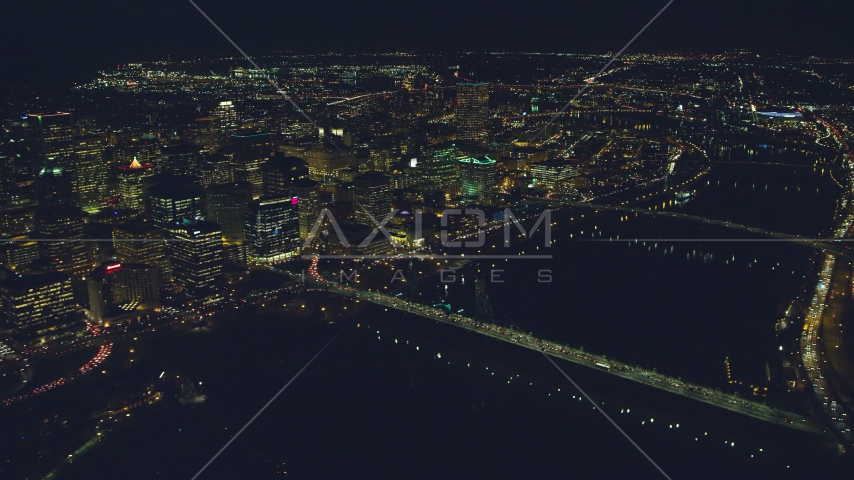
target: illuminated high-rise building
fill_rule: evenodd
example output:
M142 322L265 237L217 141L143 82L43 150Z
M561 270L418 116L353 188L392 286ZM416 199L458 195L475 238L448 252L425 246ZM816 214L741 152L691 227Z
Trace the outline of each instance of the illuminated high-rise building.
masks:
M153 174L153 164L142 164L137 159L133 159L129 164L118 167L118 179L119 207L134 210L140 212L144 211L145 207L145 190L147 182Z
M432 190L438 190L451 189L460 182L457 173L457 149L454 144L447 143L443 144L423 146L421 150L421 156L417 160L415 167L419 173L419 182L425 189Z
M459 82L457 86L457 96L455 113L457 128L457 140L462 141L468 141L478 143L485 143L487 134L488 116L488 102L489 96L487 83Z
M218 129L222 138L227 138L232 136L236 132L238 123L237 114L233 101L227 100L219 102L218 106L214 109L213 116L216 120Z
M101 265L92 272L87 278L90 313L95 322L102 323L112 316L121 316L135 310L152 310L160 308L160 274L157 267L144 264L110 262Z
M306 159L309 171L309 177L313 180L322 181L331 178L335 178L339 171L350 168L352 156L350 152L341 150L323 145L319 145L313 149L306 152Z
M17 340L25 343L63 333L79 322L79 317L76 313L76 305L73 294L72 279L69 275L59 272L48 272L34 275L22 275L7 273L6 278L0 281L0 296L5 327L10 334Z
M146 213L152 224L157 227L164 228L183 218L195 219L202 216L202 199L204 192L201 188L178 180L168 181L151 187L146 190Z
M367 172L354 178L354 204L353 208L355 221L365 225L373 226L377 223L381 223L391 210L391 195L389 178L380 172Z
M170 255L172 262L173 278L176 285L190 296L205 305L216 304L224 298L222 290L224 260L222 242L222 231L217 223L201 220L183 219L174 223L169 227L173 240L170 244Z
M497 181L497 166L496 161L486 156L479 157L468 157L458 160L459 172L461 191L462 196L469 200L481 201L489 199L495 189Z
M166 242L166 232L162 229L156 227L149 222L145 222L141 220L133 220L113 226L112 238L116 258L123 263L135 263L151 265L158 267L161 278L165 281L171 280L171 274L172 270Z
M74 204L71 176L62 169L56 159L46 160L36 179L36 187L38 206L35 212L35 237L46 240L38 243L41 258L55 262L58 270L62 271L77 279L82 278L89 270L86 245L83 240L83 212Z
M252 194L253 198L259 198L263 193L263 175L261 169L261 165L266 161L265 157L259 156L251 158L241 158L235 159L234 174L234 181L241 181L250 183L252 187Z
M299 238L304 241L308 236L322 210L322 206L319 199L320 184L316 181L305 178L294 180L291 184L291 196L298 198L299 222Z
M255 262L263 264L276 262L285 260L297 254L300 247L298 199L289 197L262 198L252 203L249 213L246 218L246 241L248 245L250 259Z
M230 140L231 144L220 151L231 155L234 168L234 181L247 181L251 183L253 188L253 198L259 198L263 193L263 175L261 167L275 150L270 135L266 134L253 134L251 135L233 135Z
M10 148L4 145L0 147L0 198L8 198L13 195L13 194L17 188L16 181L17 174L15 166L15 157Z
M203 161L199 170L199 175L201 179L201 185L204 187L233 182L234 180L234 168L230 158L222 154L218 153L210 156Z
M209 186L205 191L205 200L207 215L207 219L220 225L224 239L230 242L245 240L245 221L252 198L252 187L249 182L241 181Z
M27 120L30 130L30 141L36 154L42 159L53 159L57 157L68 157L72 152L73 125L71 113L58 113L49 114L27 114Z
M104 159L104 152L106 145L106 137L102 135L93 135L84 137L75 137L72 142L71 170L73 191L78 205L83 209L96 209L102 207L111 195L107 185L108 175L107 165Z
M208 152L214 151L220 146L222 142L220 138L216 118L212 116L197 118L195 124L184 131L183 136L184 140L191 144L202 146Z

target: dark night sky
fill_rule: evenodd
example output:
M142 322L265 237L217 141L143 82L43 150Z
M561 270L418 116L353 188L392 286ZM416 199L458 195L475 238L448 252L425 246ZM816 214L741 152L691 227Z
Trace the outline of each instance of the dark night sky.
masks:
M275 50L356 52L405 50L423 51L543 51L602 52L619 50L667 0L527 0L514 3L480 0L391 1L387 0L298 2L277 0L198 0L198 4L251 55ZM34 0L26 1L4 1L0 7L0 83L56 84L92 78L97 70L123 62L199 56L213 56L237 54L187 0L153 0L138 2L95 0ZM847 0L717 0L713 1L677 0L628 51L720 51L734 47L763 52L807 52L852 55L854 51L851 41L854 21L854 2Z

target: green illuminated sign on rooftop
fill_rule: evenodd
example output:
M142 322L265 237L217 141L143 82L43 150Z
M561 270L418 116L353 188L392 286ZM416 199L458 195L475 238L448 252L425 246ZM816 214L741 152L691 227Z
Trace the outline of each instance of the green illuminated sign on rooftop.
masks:
M481 157L468 157L460 159L459 161L465 163L470 163L482 165L489 165L494 164L497 162L487 156L483 156Z

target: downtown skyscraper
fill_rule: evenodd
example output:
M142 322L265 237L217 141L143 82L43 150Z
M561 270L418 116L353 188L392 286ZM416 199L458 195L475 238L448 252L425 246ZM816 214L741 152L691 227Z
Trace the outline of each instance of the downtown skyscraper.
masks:
M57 112L52 114L27 114L27 121L30 131L30 141L37 156L43 159L53 159L57 157L68 157L73 151L72 145L73 131L72 115L68 113Z
M466 199L472 201L481 201L488 200L495 189L496 183L497 166L496 161L486 156L480 157L467 157L459 160L459 176L462 196Z
M216 120L216 124L220 134L223 139L227 139L236 133L237 129L238 117L232 100L223 100L217 105L213 112L213 116Z
M241 242L246 238L245 229L245 219L252 201L252 185L245 181L241 181L209 186L205 191L205 200L207 220L220 224L225 242Z
M457 140L463 142L471 142L481 144L485 143L487 134L488 110L488 104L489 96L487 83L459 82L457 86L457 96L455 113L457 128Z
M105 147L107 142L105 135L92 135L83 137L75 137L72 142L73 151L70 162L71 167L73 192L76 201L82 209L96 209L102 207L109 196L110 192L108 186L108 171L104 156Z
M57 159L46 160L36 179L36 189L38 204L35 213L35 234L40 241L38 245L41 259L47 262L55 263L55 269L66 273L77 279L82 278L89 270L86 245L83 240L83 213L73 200L73 191L71 175L63 170Z
M360 224L372 226L381 222L391 211L391 195L389 178L380 172L368 172L356 177L353 182L354 186L354 203L353 208L355 220Z
M289 197L277 197L273 198L262 198L253 202L246 218L246 241L249 246L249 256L253 262L261 264L272 263L285 260L297 254L299 250L299 216L298 199Z
M420 159L418 159L417 168L420 174L420 182L425 190L448 190L453 188L459 181L457 174L457 147L453 144L439 144L437 145L430 145L422 147Z
M218 303L224 298L222 293L223 267L224 262L222 242L222 230L218 224L208 221L184 218L173 223L169 228L172 234L173 241L170 245L174 282L183 291L203 305L209 305Z
M319 199L319 192L320 186L319 182L305 178L293 181L291 185L291 193L293 197L297 198L299 214L299 231L300 239L304 240L308 238L312 228L322 210L322 205Z
M71 277L63 272L45 272L40 274L30 275L10 274L0 281L0 317L7 332L11 333L17 340L24 343L62 333L78 322Z
M153 164L142 164L135 158L127 165L119 166L117 174L119 199L118 203L121 208L142 212L145 208L145 191L146 183L153 174Z

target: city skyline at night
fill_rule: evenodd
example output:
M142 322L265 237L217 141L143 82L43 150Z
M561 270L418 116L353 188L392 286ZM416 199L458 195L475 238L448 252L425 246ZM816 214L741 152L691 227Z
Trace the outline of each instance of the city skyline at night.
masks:
M0 478L515 478L577 476L596 478L846 478L854 465L854 249L854 58L846 34L854 8L840 1L714 4L539 1L523 5L470 2L293 5L261 0L238 4L192 0L173 4L6 5L0 30L7 52L0 69Z

